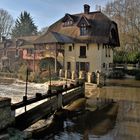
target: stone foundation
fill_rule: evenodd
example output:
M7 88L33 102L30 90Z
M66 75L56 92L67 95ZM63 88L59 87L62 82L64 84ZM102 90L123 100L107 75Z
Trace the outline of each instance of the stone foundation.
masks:
M4 97L0 97L0 131L6 128L14 123L15 119L15 113L11 111L11 99L9 98Z

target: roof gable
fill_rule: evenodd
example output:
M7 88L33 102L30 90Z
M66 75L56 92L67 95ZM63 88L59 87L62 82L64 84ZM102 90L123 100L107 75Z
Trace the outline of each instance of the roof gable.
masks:
M79 27L83 24L87 25L85 26L90 26L90 24L88 20L85 16L82 16L79 20L77 24L78 27L79 25Z
M66 15L65 13L64 19L63 17L62 21L65 22L69 20L73 21L74 23L74 19L73 16L67 13Z

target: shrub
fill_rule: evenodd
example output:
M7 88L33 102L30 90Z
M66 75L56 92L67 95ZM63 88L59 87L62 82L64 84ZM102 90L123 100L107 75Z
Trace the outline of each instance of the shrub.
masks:
M136 76L137 73L140 73L140 70L134 69L130 70L125 70L125 73L132 76Z

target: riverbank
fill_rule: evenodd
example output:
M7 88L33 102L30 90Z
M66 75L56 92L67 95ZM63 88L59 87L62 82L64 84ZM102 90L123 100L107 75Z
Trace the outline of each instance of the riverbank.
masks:
M0 84L10 84L15 82L16 80L16 78L3 77L0 77Z

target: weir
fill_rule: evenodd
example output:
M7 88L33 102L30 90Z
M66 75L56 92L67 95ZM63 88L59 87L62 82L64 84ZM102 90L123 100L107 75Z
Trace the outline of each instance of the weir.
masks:
M10 105L10 100L8 100L9 102L8 106L9 110L5 110L4 107L1 113L3 114L3 112L7 111L8 114L15 114L13 112L17 109L31 104L45 99L49 99L48 100L41 104L21 114L16 117L12 115L11 116L9 115L9 120L13 119L11 124L10 120L8 125L14 124L13 126L20 130L23 130L27 128L31 125L43 118L47 118L47 116L51 115L58 110L62 109L65 106L77 99L85 96L85 84L83 80L79 80L76 84L71 84L70 87L67 87L67 85L64 89L58 90L52 90L50 91L46 94L42 95L41 93L37 93L35 97L29 99L25 98L23 98L23 101L15 104ZM7 124L4 124L6 125L2 128L7 128ZM6 122L6 118L3 117L3 118ZM1 131L1 126L0 129Z

